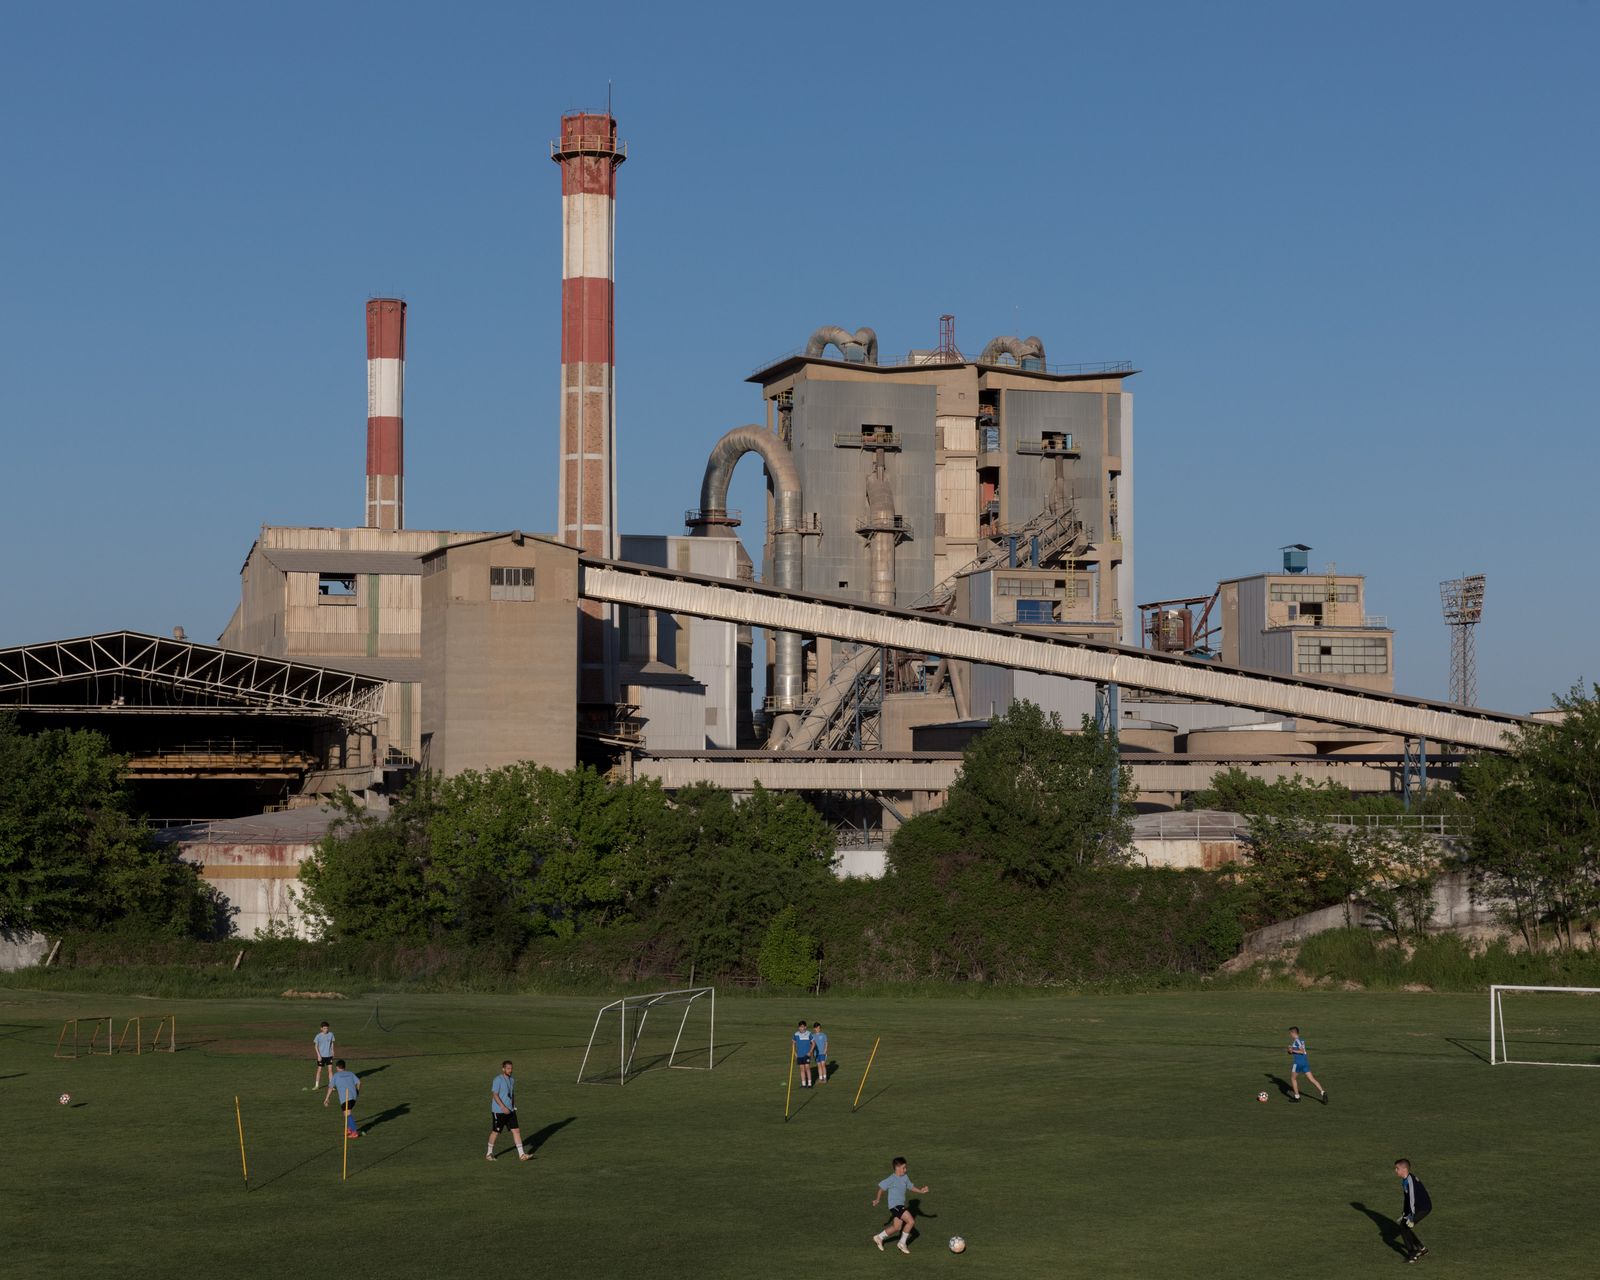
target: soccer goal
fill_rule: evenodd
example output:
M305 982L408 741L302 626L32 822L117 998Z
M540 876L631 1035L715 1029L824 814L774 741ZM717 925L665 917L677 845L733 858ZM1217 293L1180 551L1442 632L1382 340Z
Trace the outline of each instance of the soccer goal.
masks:
M699 987L621 998L599 1009L578 1075L578 1083L626 1083L629 1078L660 1064L675 1069L711 1070L714 1066L715 988ZM594 1073L587 1070L591 1059L597 1064Z
M1600 998L1600 988L1506 985L1493 985L1490 989L1490 1063L1551 1066L1600 1067Z

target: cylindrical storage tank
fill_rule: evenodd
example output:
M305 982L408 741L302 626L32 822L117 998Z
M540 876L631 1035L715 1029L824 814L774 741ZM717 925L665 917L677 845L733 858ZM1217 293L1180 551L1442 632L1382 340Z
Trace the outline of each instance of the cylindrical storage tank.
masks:
M1176 752L1177 731L1175 726L1156 722L1125 721L1118 728L1118 740L1122 748L1137 751L1166 754Z
M1218 727L1191 731L1186 735L1182 749L1190 754L1208 756L1256 757L1278 755L1316 755L1316 749L1290 730L1250 729Z

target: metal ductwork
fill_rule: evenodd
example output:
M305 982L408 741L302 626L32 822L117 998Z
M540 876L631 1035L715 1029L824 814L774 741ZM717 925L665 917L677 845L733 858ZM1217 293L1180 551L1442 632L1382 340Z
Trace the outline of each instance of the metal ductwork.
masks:
M1015 337L1001 336L991 340L977 359L981 364L997 364L1002 354L1009 354L1020 368L1034 371L1044 371L1046 367L1045 349L1041 339L1035 336L1020 339Z
M838 326L822 326L813 332L807 342L805 355L820 358L828 345L837 347L844 361L851 363L874 365L878 364L878 343L875 331L867 327L858 328L853 334Z
M725 520L729 487L736 463L747 453L758 453L766 465L774 496L768 535L773 547L773 585L781 589L802 589L801 485L795 462L784 444L760 426L748 425L731 429L717 441L710 452L701 487L701 530L722 536L735 536ZM771 745L776 745L791 732L804 699L802 637L792 632L773 633L774 667L772 694L777 715L772 728Z
M873 604L892 606L896 603L895 550L898 539L893 488L887 476L882 453L880 451L866 485L867 504L868 552L870 575L870 599Z

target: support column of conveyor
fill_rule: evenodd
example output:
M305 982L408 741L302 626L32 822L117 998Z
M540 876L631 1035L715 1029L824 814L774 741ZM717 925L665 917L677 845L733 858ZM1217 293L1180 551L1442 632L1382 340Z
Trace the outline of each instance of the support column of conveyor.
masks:
M1285 715L1490 751L1507 749L1506 735L1531 722L1526 717L1370 691L1295 676L1227 667L1211 662L1072 637L1046 635L898 609L584 556L581 560L580 594L586 598L768 628L774 631L816 635L1121 686L1126 689L1170 694L1218 705L1240 706Z

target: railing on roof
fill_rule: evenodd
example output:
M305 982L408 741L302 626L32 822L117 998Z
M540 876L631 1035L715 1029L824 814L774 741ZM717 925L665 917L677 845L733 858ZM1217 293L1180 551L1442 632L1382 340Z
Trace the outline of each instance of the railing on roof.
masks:
M1132 373L1136 368L1131 360L1045 364L1042 368L1024 370L1020 365L992 363L983 367L1030 372L1042 372L1061 375L1089 375L1098 374L1112 376ZM844 361L836 357L818 356L808 357L865 368L912 368L935 367L950 364L976 364L976 360L957 361L935 357L937 353L918 351L880 357L875 366L866 362ZM765 361L750 370L753 377L786 361L808 355L806 347L797 347Z

